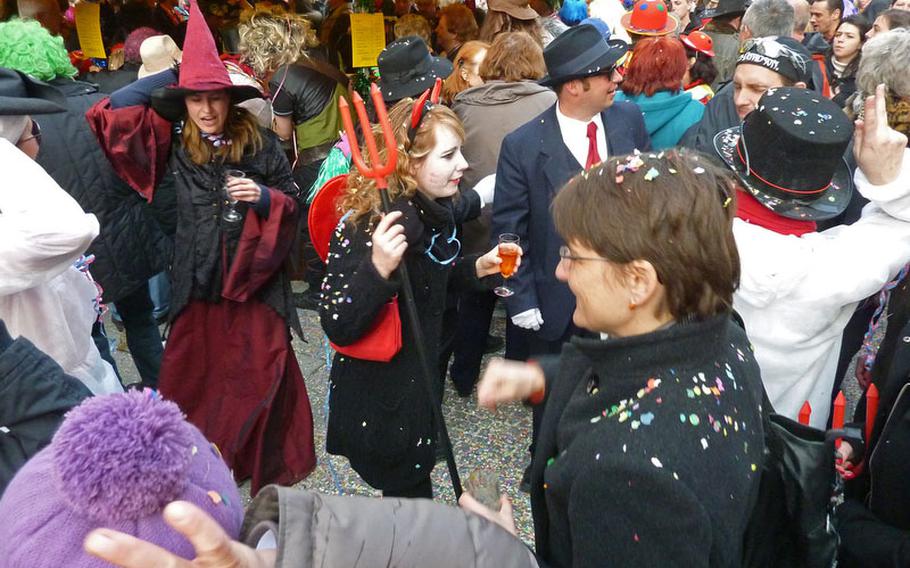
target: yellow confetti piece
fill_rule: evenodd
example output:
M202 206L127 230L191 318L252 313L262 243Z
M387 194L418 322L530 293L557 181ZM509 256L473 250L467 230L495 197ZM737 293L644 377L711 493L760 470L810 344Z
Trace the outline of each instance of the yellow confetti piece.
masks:
M209 490L207 494L214 504L218 505L222 503L223 501L221 495L217 492L213 490Z

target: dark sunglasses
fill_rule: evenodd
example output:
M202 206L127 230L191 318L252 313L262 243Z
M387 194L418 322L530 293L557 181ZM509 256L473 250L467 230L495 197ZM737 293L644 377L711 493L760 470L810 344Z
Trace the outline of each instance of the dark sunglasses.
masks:
M19 144L29 141L33 139L39 144L41 143L41 131L39 123L33 119L31 121L31 126L30 135L26 137L19 140Z

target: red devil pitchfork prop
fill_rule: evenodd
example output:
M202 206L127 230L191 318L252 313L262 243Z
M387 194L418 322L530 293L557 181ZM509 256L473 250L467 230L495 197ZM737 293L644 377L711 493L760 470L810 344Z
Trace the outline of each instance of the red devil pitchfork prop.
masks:
M359 172L366 177L374 180L379 191L384 212L388 213L390 209L390 200L388 194L388 176L395 171L397 160L397 144L379 88L375 84L371 86L371 97L377 113L387 151L386 162L381 162L376 142L373 135L362 98L355 91L352 97L370 159L369 167L363 160L347 101L342 97L339 101L339 108L350 144L353 162ZM445 456L456 499L460 497L463 491L446 425L434 389L435 374L429 360L406 264L402 261L397 270L399 276L406 313L409 323L415 334L415 344L424 377L424 386L432 406L434 418L438 426L441 447Z

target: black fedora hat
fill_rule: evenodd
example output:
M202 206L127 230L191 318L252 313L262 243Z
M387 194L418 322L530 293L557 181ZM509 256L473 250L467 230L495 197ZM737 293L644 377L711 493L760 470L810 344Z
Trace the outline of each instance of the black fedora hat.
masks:
M589 24L582 24L568 29L553 40L543 52L548 74L537 82L545 86L555 86L569 81L607 72L625 55L629 48L628 44L620 40L606 40L594 26Z
M704 18L715 18L720 16L738 14L744 14L751 2L750 0L719 0L718 4L714 8L705 10L702 16Z
M64 95L54 87L34 79L22 72L6 68L0 68L0 115L12 116L48 114L66 111Z
M378 82L384 101L397 101L407 97L415 97L433 86L437 77L445 79L453 72L453 65L448 59L432 56L424 40L416 36L405 36L388 44L378 57L378 65L380 76Z
M853 135L853 126L842 110L830 100L811 90L794 87L771 88L762 96L756 109L747 116L740 126L721 131L714 138L715 151L738 176L744 188L765 207L784 217L801 220L817 221L832 218L843 212L850 203L853 187L849 168L843 157Z

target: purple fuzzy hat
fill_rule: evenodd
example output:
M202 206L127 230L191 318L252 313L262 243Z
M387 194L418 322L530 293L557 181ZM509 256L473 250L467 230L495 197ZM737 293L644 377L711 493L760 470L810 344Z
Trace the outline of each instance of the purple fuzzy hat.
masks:
M193 548L187 540L163 521L161 511L166 504L174 500L188 501L200 507L218 521L231 537L237 538L242 520L243 509L235 482L216 448L207 441L198 429L188 423L175 403L162 400L150 391L134 391L88 399L69 413L48 447L37 454L17 473L0 500L0 560L7 568L81 568L110 566L83 551L83 540L92 529L104 527L121 531L151 542L188 559L194 558Z

